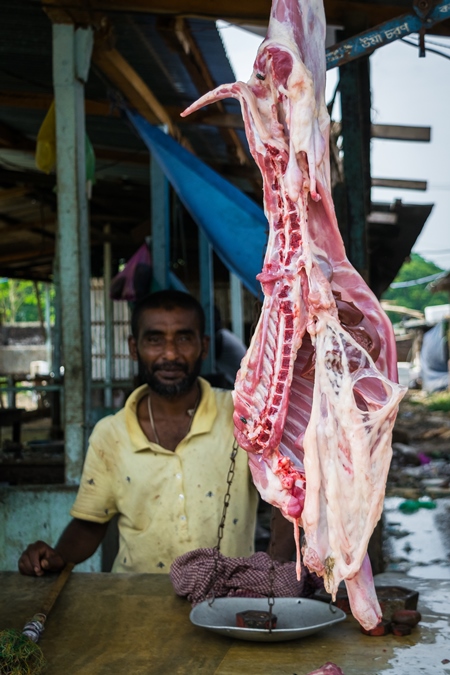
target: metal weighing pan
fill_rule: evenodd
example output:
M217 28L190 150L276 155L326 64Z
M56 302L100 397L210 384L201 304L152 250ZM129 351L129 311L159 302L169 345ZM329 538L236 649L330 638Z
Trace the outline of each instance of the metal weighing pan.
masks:
M277 627L271 631L264 629L241 628L236 626L236 613L248 610L268 611L268 603L267 598L248 598L232 597L230 598L218 598L210 605L208 601L204 601L193 608L190 614L190 620L195 625L226 636L249 641L274 642L292 640L305 637L342 621L346 618L345 612L335 606L326 604L320 601L304 598L275 598L273 612L277 617Z

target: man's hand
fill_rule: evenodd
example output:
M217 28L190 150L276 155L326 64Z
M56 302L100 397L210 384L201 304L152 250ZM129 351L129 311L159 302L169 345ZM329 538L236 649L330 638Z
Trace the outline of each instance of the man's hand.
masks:
M29 545L22 554L19 560L18 565L20 573L27 575L41 576L47 572L57 572L63 569L65 562L60 554L43 541L38 541Z

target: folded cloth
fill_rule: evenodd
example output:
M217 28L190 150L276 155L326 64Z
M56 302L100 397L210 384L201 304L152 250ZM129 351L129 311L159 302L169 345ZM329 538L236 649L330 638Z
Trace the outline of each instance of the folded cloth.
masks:
M272 560L269 555L263 552L258 552L249 557L230 558L222 555L212 548L201 548L189 552L175 559L171 566L170 576L175 592L182 597L186 597L194 606L209 596L220 597L267 597L271 594L275 597L311 597L317 589L323 588L323 580L303 566L300 580L297 579L295 562L282 563ZM273 565L273 582L271 591L272 563ZM215 570L215 559L217 555L217 567Z

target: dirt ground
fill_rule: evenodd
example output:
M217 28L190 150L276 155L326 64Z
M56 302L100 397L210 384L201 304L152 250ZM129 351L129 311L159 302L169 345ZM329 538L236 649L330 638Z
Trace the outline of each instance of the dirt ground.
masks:
M413 578L450 579L450 412L432 411L426 404L428 400L425 393L419 390L409 390L401 404L393 435L393 457L389 474L380 535L383 555L383 571L402 572Z
M434 498L450 496L450 411L431 411L426 404L426 394L419 390L409 390L401 403L393 434L393 456L387 486L387 495L415 499L425 495Z

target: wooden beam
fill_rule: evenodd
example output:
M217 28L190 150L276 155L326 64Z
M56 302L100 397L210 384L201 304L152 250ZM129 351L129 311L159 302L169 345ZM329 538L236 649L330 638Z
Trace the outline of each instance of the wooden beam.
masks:
M4 202L12 199L16 199L20 198L24 196L30 192L29 188L25 187L16 187L12 188L0 189L0 202Z
M54 246L39 250L25 251L24 250L18 251L13 251L9 253L5 253L4 250L2 255L0 255L0 264L4 263L19 262L30 260L46 258L51 258L54 254Z
M0 107L5 107L22 108L47 111L54 99L53 94L36 92L20 92L4 90L0 92ZM108 116L119 117L119 111L115 109L111 103L105 100L85 100L85 109L86 115L99 116Z
M138 111L143 117L153 124L161 124L166 125L169 133L182 145L193 153L192 145L182 134L178 127L173 121L166 109L159 101L147 85L134 69L116 49L109 49L105 43L100 40L96 42L93 57L93 61L107 77L121 92L125 97Z
M212 0L89 0L89 9L101 12L116 12L176 15L195 17L209 18L213 20L222 18L230 20L244 20L247 24L256 22L267 23L270 14L271 0ZM73 0L43 0L43 6L53 20L65 22L72 16L78 21L86 20L87 12L81 13L78 8L78 15L73 8L78 3Z
M109 12L130 14L135 13L174 15L185 18L196 17L213 20L223 19L237 24L267 26L271 8L271 0L207 0L89 0L89 3L81 0L42 0L43 7L53 22L72 23L79 25L101 25L104 15ZM357 13L364 18L367 28L374 27L388 20L393 19L410 10L412 3L394 0L367 3L363 1L341 0L324 0L326 18L329 25L346 27L352 16ZM431 27L426 33L442 35L450 35L450 21L445 21Z
M36 221L28 222L24 221L6 225L1 231L2 234L7 234L16 232L27 231L35 231L39 233L44 230L44 232L46 227L50 227L54 230L56 226L56 221L43 222L39 220L40 221Z
M0 121L0 147L24 150L35 149L35 143L23 134L12 127Z
M142 79L131 66L116 49L107 50L105 49L95 49L93 57L93 61L116 87L123 93L130 103L132 103L141 115L153 124L166 124L171 134L175 133L172 121L164 108Z
M404 141L412 141L429 142L431 139L431 128L405 125L394 125L372 124L371 127L371 137L380 139ZM342 126L340 122L333 122L333 133L336 138L341 134Z
M146 149L142 152L134 151L129 151L117 148L106 148L96 146L94 148L96 159L123 164L133 164L143 166L149 166L149 154ZM12 147L8 149L8 154L13 153L16 151L22 153L20 154L27 153L34 155L35 151L35 142L31 142L31 147L25 150ZM18 172L18 179L20 182L20 172ZM1 154L1 147L0 149L0 156Z
M0 276L17 279L21 279L25 278L28 280L45 281L47 282L52 279L53 274L51 261L38 265L26 265L16 266L13 268L8 266L4 267L0 267Z
M398 214L394 212L377 211L373 211L368 214L367 218L367 222L371 224L380 224L393 225L397 224L398 220Z
M96 157L100 160L106 160L126 164L133 164L145 166L149 166L149 154L148 150L142 152L132 151L128 151L116 148L94 147Z
M420 181L404 179L388 179L376 178L372 177L371 181L372 187L394 188L397 189L406 189L423 191L427 191L427 181Z
M53 23L58 24L73 24L77 27L85 27L92 26L98 30L102 29L108 21L103 10L98 10L85 0L42 0L42 5L43 9Z
M371 134L372 138L386 139L391 140L411 141L430 142L431 138L431 127L423 127L400 125L390 125L372 124L371 129Z
M158 29L170 47L176 51L189 74L200 96L215 88L217 85L212 76L187 22L184 18L178 18L158 21ZM221 132L230 153L241 165L250 165L250 159L243 143L234 129L222 127ZM222 101L217 101L212 108L223 114L227 111Z
M171 119L175 121L177 125L203 125L235 129L244 129L242 115L215 111L210 108L197 111L186 118L181 118L180 115L184 108L179 106L164 106L167 113ZM0 92L0 107L22 108L47 111L53 100L53 94L29 92L19 92L4 90ZM106 100L85 99L85 111L87 116L116 117L120 116L119 110Z

